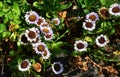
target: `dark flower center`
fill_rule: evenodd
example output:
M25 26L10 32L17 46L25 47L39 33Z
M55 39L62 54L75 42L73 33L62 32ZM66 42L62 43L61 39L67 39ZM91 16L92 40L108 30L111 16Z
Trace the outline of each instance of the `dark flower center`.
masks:
M88 28L90 28L94 25L90 22L86 22L86 27Z
M89 20L90 18L93 22L96 18L96 16L95 15L90 15Z
M37 23L39 26L43 21L43 19L39 19Z
M36 20L36 16L34 15L30 15L29 18L30 21L32 22Z
M21 41L25 43L29 42L28 41L26 36L24 35L21 36Z
M48 51L44 50L44 54L42 55L47 56L47 52Z
M112 12L116 13L120 12L120 8L118 7L114 7L112 10Z
M55 64L54 67L55 71L59 71L60 69L60 65L59 64Z
M42 27L44 27L48 25L49 24L43 24Z
M37 48L39 52L40 51L41 52L45 50L45 47L43 45L39 45Z
M33 31L29 31L28 36L30 37L28 38L34 39L36 37L36 33Z
M52 36L50 35L46 35L45 34L46 38L50 38Z
M21 68L25 68L30 64L26 61L23 61L21 64Z
M78 43L77 46L78 49L83 49L84 48L84 44L82 43Z
M53 23L56 24L59 22L56 20L54 20Z
M109 16L109 13L107 9L101 9L100 12L101 15L107 17Z
M45 29L44 27L43 32L48 33L49 31L46 27Z
M98 39L99 43L103 44L105 42L105 38L104 37L100 37L100 39Z

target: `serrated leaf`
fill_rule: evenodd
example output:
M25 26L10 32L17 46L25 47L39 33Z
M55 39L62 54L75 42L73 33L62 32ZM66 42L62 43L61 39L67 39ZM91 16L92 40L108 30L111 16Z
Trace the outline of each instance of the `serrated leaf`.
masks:
M6 30L6 25L4 24L0 24L0 33L1 33Z

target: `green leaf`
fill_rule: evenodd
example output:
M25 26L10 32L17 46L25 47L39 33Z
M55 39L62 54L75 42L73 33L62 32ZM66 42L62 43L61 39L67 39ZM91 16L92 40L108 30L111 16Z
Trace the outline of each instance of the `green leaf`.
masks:
M0 24L0 33L1 33L6 30L6 25L4 24Z
M3 7L3 4L0 0L0 8Z
M4 13L5 14L2 10L0 13L0 17L3 17Z
M72 6L72 3L70 2L67 4L61 4L59 8L58 9L58 10L62 10L67 9Z
M5 32L3 32L2 35L3 38L8 37L11 35L11 32L7 31Z

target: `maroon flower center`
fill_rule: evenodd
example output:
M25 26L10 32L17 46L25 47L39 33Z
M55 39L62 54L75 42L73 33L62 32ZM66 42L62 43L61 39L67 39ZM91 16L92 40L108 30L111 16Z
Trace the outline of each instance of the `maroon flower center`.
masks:
M105 42L105 38L104 37L100 37L98 40L99 43L103 44Z
M48 33L50 31L46 28L45 27L42 31L46 33Z
M37 48L39 52L40 51L41 52L45 50L45 47L43 45L39 45Z
M56 20L53 21L54 24L58 24L58 21Z
M120 12L120 8L118 7L114 7L112 10L113 13L117 13Z
M47 56L47 52L48 51L44 50L44 54L42 55Z
M90 19L93 21L95 21L96 17L95 15L90 15L89 18Z
M86 27L88 28L90 28L94 25L90 22L86 22Z
M60 65L59 64L55 64L54 67L55 71L59 71L60 69Z
M34 39L36 37L36 33L33 31L29 31L28 36L30 37L28 38Z
M24 35L21 36L21 41L25 43L29 42L28 41L26 36Z
M25 68L30 64L26 61L23 61L21 64L21 68Z
M43 21L43 19L40 19L40 17L37 23L39 26Z
M45 35L46 39L47 38L53 37L50 35Z
M78 43L77 46L78 49L83 49L85 45L82 43Z
M101 9L100 12L101 15L107 17L109 16L109 13L107 9Z
M34 15L30 15L28 19L32 22L36 20L36 16Z

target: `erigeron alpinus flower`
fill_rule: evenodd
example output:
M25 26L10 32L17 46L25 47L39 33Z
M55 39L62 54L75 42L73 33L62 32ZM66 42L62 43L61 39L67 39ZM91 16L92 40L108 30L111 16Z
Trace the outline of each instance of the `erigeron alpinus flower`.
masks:
M30 12L26 12L25 17L25 21L30 24L36 24L37 20L38 22L39 16L35 11L28 11Z
M49 27L40 27L41 32L46 35L49 34L49 35L53 34L53 30Z
M104 7L101 7L98 12L101 17L105 19L108 19L110 15L108 9Z
M89 19L93 21L95 21L99 20L99 18L98 14L94 12L91 12L87 14L86 17L87 21Z
M48 59L50 56L50 52L47 48L46 50L44 50L42 54L40 55L42 55L42 59Z
M74 48L75 50L80 52L85 51L87 50L88 44L86 41L78 40L79 41L75 41Z
M21 33L19 40L21 44L26 45L28 44L28 40L26 36L25 37L25 33Z
M45 20L44 18L40 16L37 22L36 23L37 27L38 26L42 25L40 24L46 21Z
M87 30L92 31L95 29L96 23L90 20L85 20L85 22L83 22L83 28Z
M54 62L52 65L52 70L55 74L59 74L63 72L63 64L60 62Z
M96 44L100 47L105 47L107 45L108 41L107 37L105 35L101 34L100 36L97 36L96 40Z
M40 25L40 29L42 27L49 27L49 24L45 21L46 22L42 22Z
M43 54L46 49L47 51L47 47L45 43L41 42L35 44L34 43L33 48L37 55L38 54Z
M60 19L58 18L54 18L53 17L52 22L54 25L59 25L60 23Z
M23 60L18 66L18 69L21 71L28 71L30 69L31 65L31 64L28 59Z
M44 39L47 40L52 40L54 38L54 34L46 34L45 36L44 34Z
M115 3L111 5L109 9L109 13L112 15L116 16L120 16L120 4L116 3Z
M34 65L33 63L33 67L36 72L41 72L42 68L41 64L39 63L35 63Z
M39 36L40 38L39 34L39 30L37 28L33 27L34 28L29 28L29 29L25 31L25 34L28 40L28 41L33 42L35 42L38 38Z

